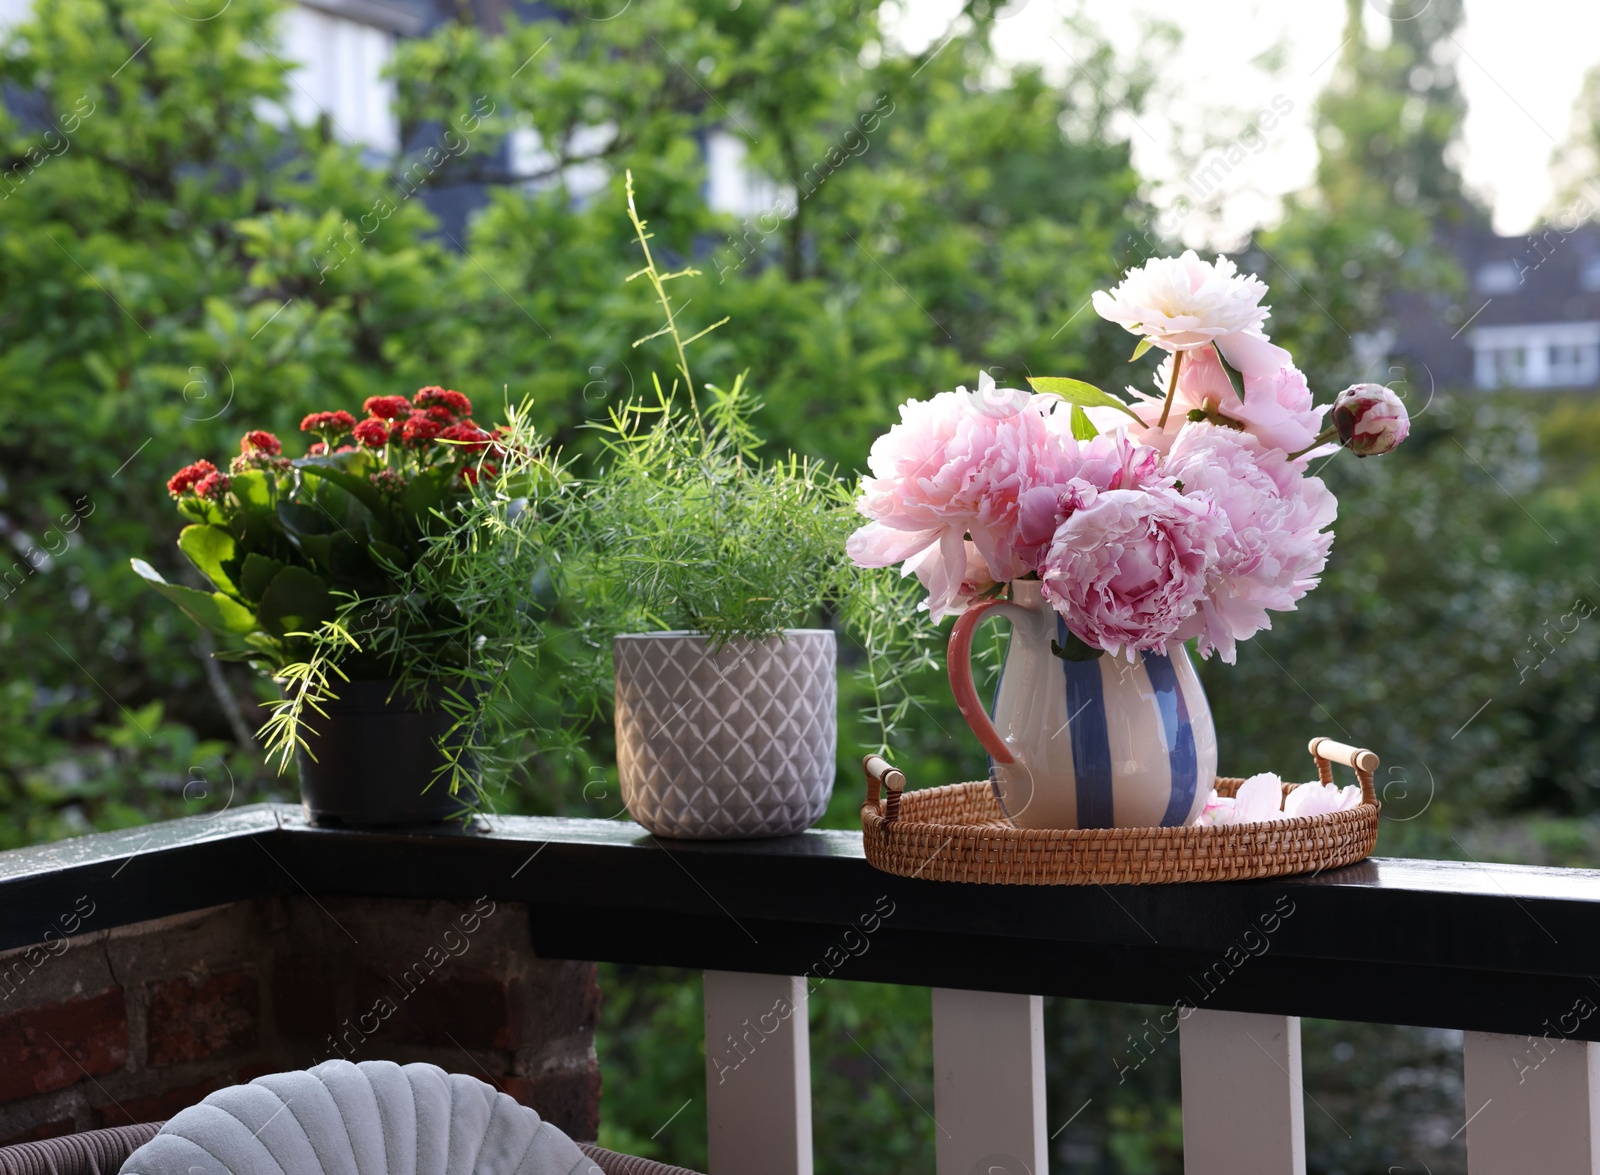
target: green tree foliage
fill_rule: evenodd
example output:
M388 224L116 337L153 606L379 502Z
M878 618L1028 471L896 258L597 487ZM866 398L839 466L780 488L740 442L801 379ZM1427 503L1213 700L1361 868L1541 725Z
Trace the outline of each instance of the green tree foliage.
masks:
M1573 106L1568 138L1552 153L1551 168L1556 190L1552 216L1566 229L1574 222L1592 220L1600 201L1597 197L1597 182L1600 178L1600 66L1595 66L1586 73Z
M1294 352L1303 369L1347 382L1382 374L1356 370L1357 336L1383 327L1397 290L1417 288L1448 295L1459 275L1433 244L1436 227L1454 221L1485 222L1487 213L1463 190L1457 165L1465 107L1453 66L1462 11L1461 0L1403 1L1390 7L1388 44L1376 46L1363 18L1371 12L1360 0L1347 0L1347 22L1331 81L1317 101L1314 121L1320 155L1313 187L1288 199L1282 225L1252 242L1261 275L1284 291L1275 298L1274 335Z

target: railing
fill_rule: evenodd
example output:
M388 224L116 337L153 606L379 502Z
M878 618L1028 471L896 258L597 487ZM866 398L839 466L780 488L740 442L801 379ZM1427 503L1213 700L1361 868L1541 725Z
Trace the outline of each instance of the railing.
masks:
M539 956L701 968L704 973L711 1175L795 1175L812 1170L806 995L810 976L933 986L937 1164L940 1175L1047 1171L1041 996L1054 995L1159 1005L1151 1023L1180 1037L1187 1175L1304 1172L1299 1016L1466 1029L1465 1132L1473 1175L1600 1173L1600 1048L1600 899L1600 872L1382 859L1321 876L1164 887L978 887L889 877L866 865L857 833L815 831L783 840L730 843L664 842L620 821L496 817L480 829L425 833L350 832L309 827L297 807L267 805L0 854L0 949L38 942L41 912L67 908L88 884L98 893L97 930L245 899L284 894L456 898L526 903Z

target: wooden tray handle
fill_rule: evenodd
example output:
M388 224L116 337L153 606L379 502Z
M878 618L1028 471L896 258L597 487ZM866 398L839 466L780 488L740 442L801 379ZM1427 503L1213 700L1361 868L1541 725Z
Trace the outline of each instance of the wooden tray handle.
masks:
M1320 782L1325 785L1333 782L1332 763L1339 763L1350 767L1354 770L1362 789L1363 804L1378 806L1374 788L1373 774L1379 765L1379 757L1372 751L1362 748L1358 748L1324 737L1318 737L1311 740L1308 748L1316 763Z
M877 754L869 754L863 758L862 763L867 781L867 801L863 808L868 807L888 821L898 819L900 799L906 784L905 775ZM887 799L880 803L880 793L883 788L887 790Z

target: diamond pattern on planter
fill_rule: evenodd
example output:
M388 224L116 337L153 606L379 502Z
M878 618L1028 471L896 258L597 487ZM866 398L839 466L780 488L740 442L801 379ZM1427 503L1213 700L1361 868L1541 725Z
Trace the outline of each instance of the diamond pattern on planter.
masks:
M616 733L622 793L631 816L647 829L662 836L710 839L779 836L803 831L820 819L831 794L835 771L837 715L836 638L830 630L790 630L764 641L735 640L713 654L708 639L697 633L630 634L615 639Z

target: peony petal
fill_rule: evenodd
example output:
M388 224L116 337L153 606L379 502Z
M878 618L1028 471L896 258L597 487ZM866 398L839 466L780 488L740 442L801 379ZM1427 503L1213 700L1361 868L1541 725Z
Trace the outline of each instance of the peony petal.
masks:
M1261 773L1248 778L1237 790L1235 807L1236 823L1263 823L1284 819L1285 815L1281 808L1282 801L1282 779L1274 773Z
M1287 350L1270 342L1263 333L1253 330L1246 330L1216 338L1216 345L1228 363L1245 377L1265 377L1292 363L1292 357Z
M846 541L847 554L860 567L886 567L918 555L939 541L940 532L935 530L909 531L895 529L878 522L872 522L856 530Z

